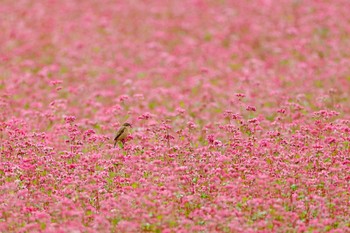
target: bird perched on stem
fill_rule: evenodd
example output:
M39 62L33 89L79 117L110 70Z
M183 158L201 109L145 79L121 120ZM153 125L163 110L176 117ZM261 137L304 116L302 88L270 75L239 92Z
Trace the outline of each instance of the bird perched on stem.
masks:
M119 140L120 141L123 143L124 143L124 139L128 136L132 127L130 123L124 123L118 130L114 139L115 143L114 144L114 148Z

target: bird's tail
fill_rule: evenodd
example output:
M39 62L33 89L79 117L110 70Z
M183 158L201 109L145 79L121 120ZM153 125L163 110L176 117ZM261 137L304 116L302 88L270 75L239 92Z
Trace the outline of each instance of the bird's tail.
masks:
M117 143L117 140L115 140L114 147L114 149Z

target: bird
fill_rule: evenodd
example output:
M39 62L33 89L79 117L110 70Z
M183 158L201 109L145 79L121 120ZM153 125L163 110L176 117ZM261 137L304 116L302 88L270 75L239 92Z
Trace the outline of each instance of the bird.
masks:
M132 127L130 123L124 123L118 130L114 139L114 148L119 140L120 141L123 143L123 140L128 136L130 132Z

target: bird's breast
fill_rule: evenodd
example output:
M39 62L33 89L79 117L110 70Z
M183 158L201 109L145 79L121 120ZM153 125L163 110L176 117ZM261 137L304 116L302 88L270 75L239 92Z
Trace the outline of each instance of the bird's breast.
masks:
M127 137L129 132L128 133L128 129L125 129L123 133L122 133L118 139L122 140L126 138Z

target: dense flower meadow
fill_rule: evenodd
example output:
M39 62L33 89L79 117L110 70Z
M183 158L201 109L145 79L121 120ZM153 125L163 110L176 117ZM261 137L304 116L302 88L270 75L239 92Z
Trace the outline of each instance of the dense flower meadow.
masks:
M3 0L0 7L0 232L154 232L158 233L185 232L350 232L350 13L350 1L346 0L253 0L133 0L127 1ZM114 133L126 121L134 126L124 145L113 146Z

